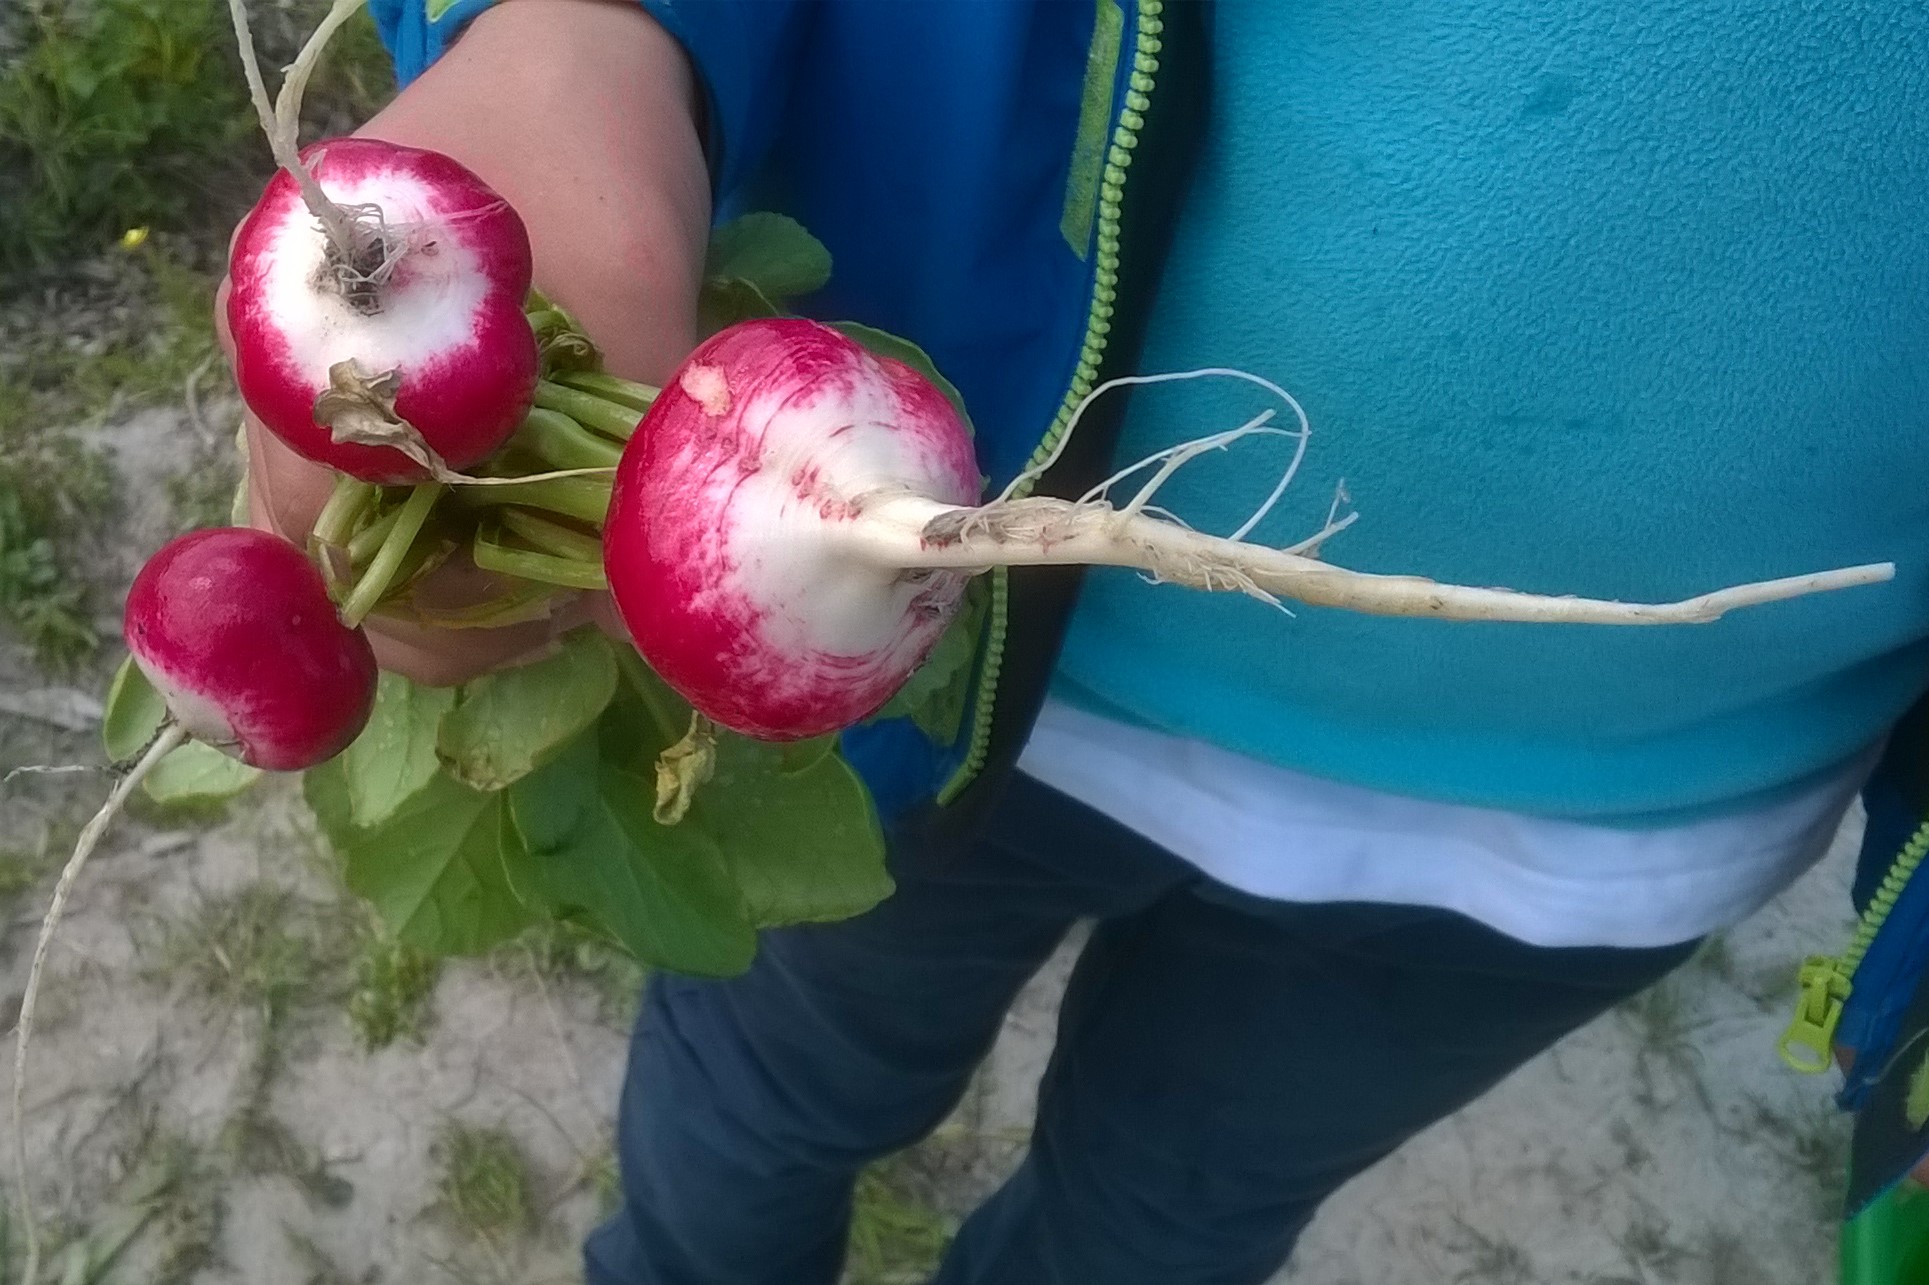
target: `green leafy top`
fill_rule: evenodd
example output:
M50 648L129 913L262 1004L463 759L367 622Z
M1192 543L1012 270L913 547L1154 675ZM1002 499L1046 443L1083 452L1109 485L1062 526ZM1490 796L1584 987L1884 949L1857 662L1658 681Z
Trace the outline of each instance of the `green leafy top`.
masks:
M650 965L699 974L730 974L749 965L757 928L857 914L888 894L883 839L867 790L826 740L803 747L768 747L726 731L715 732L713 771L696 788L687 814L672 825L657 820L656 764L691 725L691 710L631 652L584 628L547 659L479 679L457 691L427 689L392 674L383 676L375 718L347 753L307 774L305 796L342 859L347 883L376 907L403 941L432 954L477 953L547 918L584 925Z
M891 893L883 837L868 791L829 737L787 747L760 743L702 721L632 650L584 627L541 659L449 689L428 688L385 672L368 726L343 755L305 774L304 795L342 862L345 881L381 913L400 941L431 955L478 953L546 919L575 923L654 967L720 976L748 967L760 928L858 915ZM716 230L703 309L712 324L776 313L782 301L820 289L830 274L829 254L793 220L768 214L748 216ZM959 620L881 717L908 717L936 741L957 738L985 596L975 583ZM246 789L261 773L192 743L169 756L147 782L157 798L219 798ZM130 663L116 677L103 727L110 754L126 759L146 744L165 715L160 698ZM912 364L960 404L957 393L915 345L868 327L841 322L843 330L878 353ZM576 333L568 315L537 298L537 329L560 344ZM587 340L553 352L561 376L599 364Z

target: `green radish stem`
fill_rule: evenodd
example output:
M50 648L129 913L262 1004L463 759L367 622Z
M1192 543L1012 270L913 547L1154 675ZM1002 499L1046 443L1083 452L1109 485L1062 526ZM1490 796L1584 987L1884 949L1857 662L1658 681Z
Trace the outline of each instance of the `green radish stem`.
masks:
M78 876L114 817L121 811L132 792L162 759L187 740L187 731L171 721L163 727L114 788L105 804L82 830L73 853L58 880L36 944L17 1020L12 1101L12 1115L19 1200L26 1244L26 1261L22 1277L23 1285L36 1285L41 1252L28 1172L24 1120L24 1098L31 1038L42 976L51 941Z
M386 593L406 559L432 508L446 488L440 483L431 482L417 485L406 502L397 512L395 521L370 563L341 607L340 614L343 623L351 628L358 627Z
M407 610L407 617L420 623L443 629L496 628L550 618L553 613L552 600L556 597L557 587L551 584L525 581L509 588L494 599L457 608L428 608L412 603Z
M534 400L537 407L566 414L584 427L620 441L628 441L640 419L641 410L552 380L540 380L537 385Z
M520 509L509 507L502 510L498 516L503 526L540 552L600 565L602 558L602 543L595 537Z
M342 547L364 511L380 497L381 488L371 483L364 482L344 474L337 474L331 493L313 527L313 541L321 545Z
M525 580L584 590L605 590L608 586L600 558L588 560L508 547L500 543L491 527L486 525L478 530L472 544L471 556L478 567Z
M433 510L427 522L410 546L401 564L371 613L382 612L420 581L442 565L457 549L458 543L448 532L446 522Z
M344 547L351 567L364 565L379 549L394 526L400 512L399 506L377 518L349 539Z
M559 374L554 382L640 412L649 410L660 390L652 386L627 380L603 372L571 371Z
M545 510L567 516L600 529L608 509L613 484L606 478L568 477L531 481L503 479L504 485L482 488L462 488L457 493L457 501L472 507L514 505Z
M569 415L556 410L537 407L528 412L510 443L527 451L553 470L614 467L621 458L621 447L604 436L589 431Z

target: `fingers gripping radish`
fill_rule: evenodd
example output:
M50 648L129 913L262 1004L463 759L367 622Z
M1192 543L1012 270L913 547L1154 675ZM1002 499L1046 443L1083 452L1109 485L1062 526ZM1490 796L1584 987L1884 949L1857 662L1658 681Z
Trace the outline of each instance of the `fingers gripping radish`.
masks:
M39 1251L26 1167L24 1089L35 1008L47 952L75 881L110 822L149 771L191 736L251 765L278 771L298 771L332 758L351 742L367 722L376 694L376 665L366 635L341 623L318 572L294 545L273 534L246 528L195 531L175 539L151 557L137 576L127 599L123 630L134 661L162 695L170 717L83 831L60 877L33 955L17 1026L12 1106L16 1169L27 1244L26 1282L34 1281Z
M532 281L531 249L524 223L510 205L473 173L446 155L369 138L334 139L296 153L300 98L322 46L362 0L339 0L288 73L276 102L270 103L256 61L242 0L230 0L230 10L256 109L281 169L235 235L226 316L233 337L235 376L243 399L266 426L302 455L368 482L392 484L446 477L484 461L508 439L532 403L539 365L536 340L521 310Z
M872 354L834 329L796 318L743 322L700 345L654 403L624 453L605 531L605 563L616 604L639 649L659 673L703 714L738 731L781 741L848 727L878 709L922 661L957 607L965 578L996 565L1101 564L1136 567L1164 581L1373 613L1454 619L1624 624L1704 623L1734 608L1891 578L1887 563L1729 588L1674 604L1634 604L1440 584L1423 578L1356 573L1296 552L1210 536L1170 520L1147 503L1159 480L1197 451L1181 447L1131 503L1117 508L1100 492L1077 502L1041 497L1005 498L971 508L977 485L967 432L950 403L909 367Z

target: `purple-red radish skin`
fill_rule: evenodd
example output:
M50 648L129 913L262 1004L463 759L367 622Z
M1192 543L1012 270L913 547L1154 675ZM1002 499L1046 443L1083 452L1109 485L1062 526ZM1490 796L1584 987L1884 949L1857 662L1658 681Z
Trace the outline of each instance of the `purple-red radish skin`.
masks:
M691 354L644 417L619 466L605 531L605 565L616 605L640 652L662 678L711 720L750 736L777 741L807 738L854 724L883 706L925 658L958 607L966 577L962 572L907 573L843 555L837 538L872 495L911 491L948 505L976 501L980 478L968 432L951 403L926 378L899 362L874 355L836 330L805 319L747 321L714 335Z
M334 442L330 428L316 422L312 411L335 362L353 359L367 376L399 372L395 408L452 470L466 471L491 456L512 433L531 404L538 373L537 347L523 310L531 282L531 251L526 229L514 209L476 175L444 154L356 136L325 141L306 148L302 157L329 198L345 205L376 203L391 226L414 225L410 248L380 291L381 310L365 316L320 276L326 239L287 171L278 171L237 232L231 255L227 309L237 384L247 406L266 426L301 455L366 481L395 485L427 480L427 470L391 447Z
M138 573L126 601L123 633L135 663L161 694L171 714L197 739L256 767L276 771L300 771L330 759L352 742L366 724L375 699L377 665L365 634L342 624L319 574L297 547L277 535L249 528L197 530L174 539L153 555Z

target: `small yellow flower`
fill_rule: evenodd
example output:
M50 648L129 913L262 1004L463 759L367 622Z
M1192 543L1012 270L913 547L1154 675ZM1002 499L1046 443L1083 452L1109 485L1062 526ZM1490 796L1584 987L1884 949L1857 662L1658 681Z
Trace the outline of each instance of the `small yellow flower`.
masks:
M119 241L120 247L124 250L132 251L145 243L149 236L149 228L145 226L128 228L122 235Z

